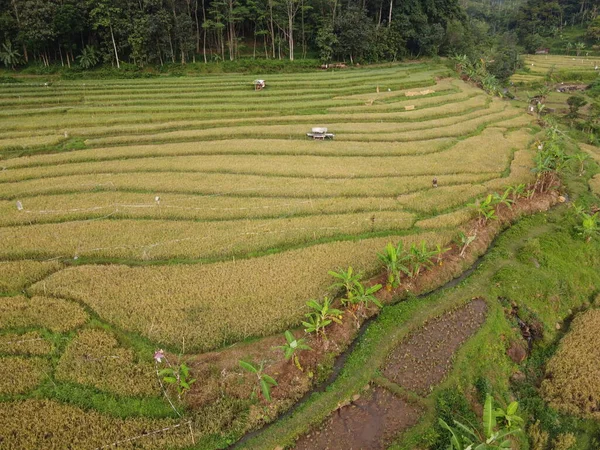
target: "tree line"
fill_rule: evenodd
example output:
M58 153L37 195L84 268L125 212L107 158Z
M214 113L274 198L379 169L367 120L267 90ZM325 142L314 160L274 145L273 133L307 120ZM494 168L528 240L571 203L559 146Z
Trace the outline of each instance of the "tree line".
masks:
M124 61L137 66L232 60L245 56L272 59L320 58L324 61L338 60L374 62L421 56L481 53L483 46L487 49L514 46L540 34L540 29L551 29L569 20L591 21L597 17L598 6L594 0L484 0L468 0L461 5L458 0L131 0L0 0L0 59L8 66L34 62L48 66L56 64L89 68L101 63L119 67Z
M86 66L101 62L119 66L123 60L137 65L232 60L244 55L292 60L321 52L324 57L348 59L394 59L406 54L435 54L441 46L448 23L465 19L457 0L411 0L402 2L391 0L358 1L328 0L0 0L0 38L23 62L38 61L45 65L59 62L70 67L78 59Z

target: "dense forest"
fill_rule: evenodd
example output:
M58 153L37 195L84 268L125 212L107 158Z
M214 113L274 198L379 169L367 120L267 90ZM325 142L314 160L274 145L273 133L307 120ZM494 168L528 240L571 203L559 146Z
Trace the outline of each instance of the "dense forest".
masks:
M124 62L138 66L233 60L243 57L282 59L319 58L324 61L376 62L421 56L467 54L477 57L484 53L497 63L499 75L512 64L519 50L533 51L544 44L545 39L557 35L564 26L575 25L589 28L588 38L592 44L600 39L599 3L595 0L465 0L346 0L0 0L0 60L9 68L33 62L47 66L56 64L89 68L103 63L119 67Z

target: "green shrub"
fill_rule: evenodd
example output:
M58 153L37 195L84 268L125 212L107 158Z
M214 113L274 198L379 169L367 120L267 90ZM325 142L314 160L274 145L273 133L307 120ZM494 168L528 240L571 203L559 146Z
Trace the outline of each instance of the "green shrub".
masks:
M448 450L448 444L447 433L439 423L439 419L443 420L447 423L453 423L453 420L456 419L464 423L478 423L477 417L470 407L468 402L462 393L455 388L447 388L439 392L435 399L435 408L437 419L434 423L434 430L437 437L430 447L433 450Z
M0 76L0 84L9 84L22 83L22 80L9 76Z

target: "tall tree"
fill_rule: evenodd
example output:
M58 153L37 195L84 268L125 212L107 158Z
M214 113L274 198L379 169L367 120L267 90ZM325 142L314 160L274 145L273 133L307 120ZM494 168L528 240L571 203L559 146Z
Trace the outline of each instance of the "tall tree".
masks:
M90 14L93 29L105 28L109 32L114 53L115 60L117 68L120 68L119 56L117 43L115 37L114 28L117 24L122 13L122 9L118 7L114 6L114 2L110 0L98 0L91 3L95 5L91 10Z

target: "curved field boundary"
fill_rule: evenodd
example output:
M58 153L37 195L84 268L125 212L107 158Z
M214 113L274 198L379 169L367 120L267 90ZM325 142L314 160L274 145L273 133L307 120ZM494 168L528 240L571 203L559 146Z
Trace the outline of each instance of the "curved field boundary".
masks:
M202 440L198 447L218 446L267 419L249 397L246 380L239 381L238 359L255 354L278 361L269 346L278 344L282 330L295 328L304 315L306 300L331 295L329 271L351 266L369 275L380 270L376 255L389 241L432 246L448 244L473 213L465 204L509 185L529 180L535 128L525 113L456 79L436 79L448 70L432 64L270 77L266 91L255 92L246 76L231 76L184 79L56 83L49 86L0 86L0 125L5 132L0 147L0 259L18 279L2 288L0 294L11 321L0 327L0 335L36 339L52 353L10 354L5 357L44 358L50 362L47 373L17 396L8 394L2 414L22 413L37 405L41 416L66 404L65 412L80 418L79 407L90 424L115 425L114 418L172 419L177 413L153 390L151 376L141 386L131 387L133 374L150 370L153 352L161 347L175 355L185 348L193 362L194 376L208 384L195 383L189 398L194 414L190 435ZM310 387L311 381L286 371L296 384L266 412L270 420ZM306 140L306 131L324 125L337 135L331 143ZM78 311L80 320L60 330L55 308ZM110 435L109 444L137 438L131 427L124 436L91 432L89 443ZM182 434L171 445L175 447L190 445ZM113 359L121 359L125 368L120 374ZM220 363L226 372L220 385ZM40 398L53 401L40 406ZM153 425L139 420L153 432Z
M367 324L362 334L351 349L351 353L333 382L308 397L283 418L248 436L232 447L236 449L271 449L279 446L293 448L299 436L318 428L331 413L352 402L357 393L364 392L366 386L373 383L391 391L405 401L418 405L426 410L415 432L423 433L433 425L434 404L431 397L424 399L381 375L382 368L387 367L395 349L422 333L427 333L427 323L434 323L441 317L469 304L483 292L487 292L499 269L498 265L485 264L486 259L502 258L508 249L519 248L530 239L549 231L549 226L543 221L540 227L539 220L524 234L504 245L498 256L492 248L489 255L475 261L474 265L455 281L449 282L447 289L443 286L431 294L409 298L382 311L375 321ZM501 305L494 299L485 298L489 318L504 314ZM467 351L473 353L490 351L485 348L467 349L468 344L456 352L457 360ZM497 331L486 324L475 335L492 334L497 340ZM407 357L406 352L399 352L400 357ZM407 367L408 373L413 375L411 367ZM416 383L423 383L416 376ZM477 254L472 254L469 258L476 258ZM463 370L459 366L452 371ZM460 282L468 276L467 282ZM470 364L462 360L460 364Z

